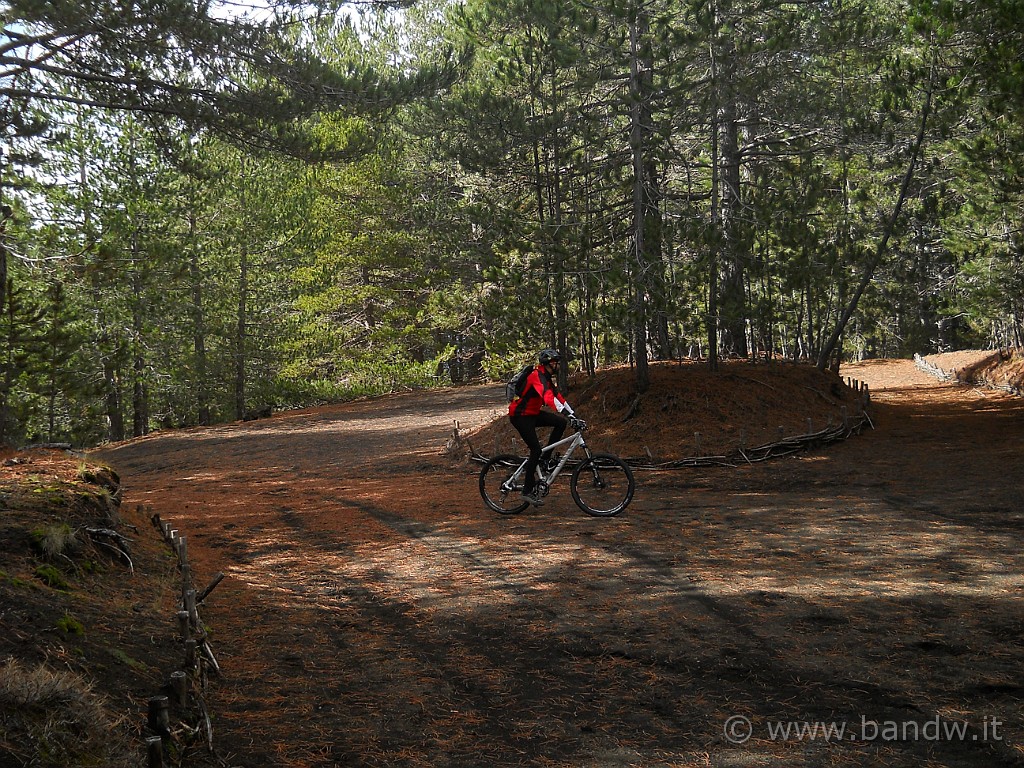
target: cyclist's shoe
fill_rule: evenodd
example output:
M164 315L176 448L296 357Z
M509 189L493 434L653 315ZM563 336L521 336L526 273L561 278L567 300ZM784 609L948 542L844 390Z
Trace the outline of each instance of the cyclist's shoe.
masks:
M550 473L558 464L561 458L559 453L556 452L551 454L543 461L543 465L545 474Z
M529 492L523 491L522 494L522 499L533 506L538 507L543 505L544 501L540 494L539 490L535 489Z

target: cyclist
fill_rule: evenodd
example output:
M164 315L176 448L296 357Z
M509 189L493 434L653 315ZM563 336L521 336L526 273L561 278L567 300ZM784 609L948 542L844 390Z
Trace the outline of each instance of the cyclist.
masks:
M512 400L509 406L509 417L512 425L522 437L529 450L529 459L525 469L525 479L522 493L523 499L535 506L543 505L543 501L536 489L536 469L540 461L542 450L537 433L537 427L553 427L547 445L551 445L561 439L569 422L561 413L566 413L570 418L574 417L574 412L558 389L554 379L561 357L560 353L553 349L543 349L538 356L538 363L530 373L521 395ZM557 413L542 410L543 404Z

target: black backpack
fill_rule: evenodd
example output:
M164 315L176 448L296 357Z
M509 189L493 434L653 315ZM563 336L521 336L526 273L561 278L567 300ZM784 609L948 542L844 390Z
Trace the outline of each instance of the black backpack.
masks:
M530 364L511 376L506 383L506 389L505 387L507 402L511 402L522 396L527 384L527 380L530 374L534 369L534 365Z

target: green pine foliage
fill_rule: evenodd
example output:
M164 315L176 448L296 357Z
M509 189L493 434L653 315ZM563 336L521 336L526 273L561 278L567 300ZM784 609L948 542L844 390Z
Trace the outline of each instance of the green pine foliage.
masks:
M86 445L166 428L246 418L257 412L505 374L541 347L558 346L581 371L629 361L641 378L646 359L736 354L823 362L834 350L852 358L1024 342L1022 163L1024 96L1018 0L772 4L750 2L421 0L400 11L365 6L357 15L314 14L286 5L264 20L213 20L201 6L158 0L141 7L14 2L3 19L20 71L0 85L0 119L6 148L0 170L0 203L11 207L0 234L0 437L8 442L52 441ZM19 44L23 30L59 43Z

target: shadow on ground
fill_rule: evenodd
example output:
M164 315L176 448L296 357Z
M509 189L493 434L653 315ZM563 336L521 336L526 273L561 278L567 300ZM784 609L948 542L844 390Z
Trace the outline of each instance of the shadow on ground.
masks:
M326 766L971 766L1020 765L1024 723L1021 688L1024 556L1020 553L1023 423L1020 400L924 378L900 361L854 371L873 386L876 430L824 451L749 467L642 473L635 503L618 518L596 520L579 513L563 486L542 509L504 518L485 511L477 493L474 465L449 461L439 450L456 419L482 424L495 408L476 388L455 391L427 410L414 399L351 405L332 418L314 413L126 444L103 453L124 476L126 503L148 505L187 534L198 580L220 570L229 575L203 616L213 629L225 674L213 689L218 755L225 765Z

